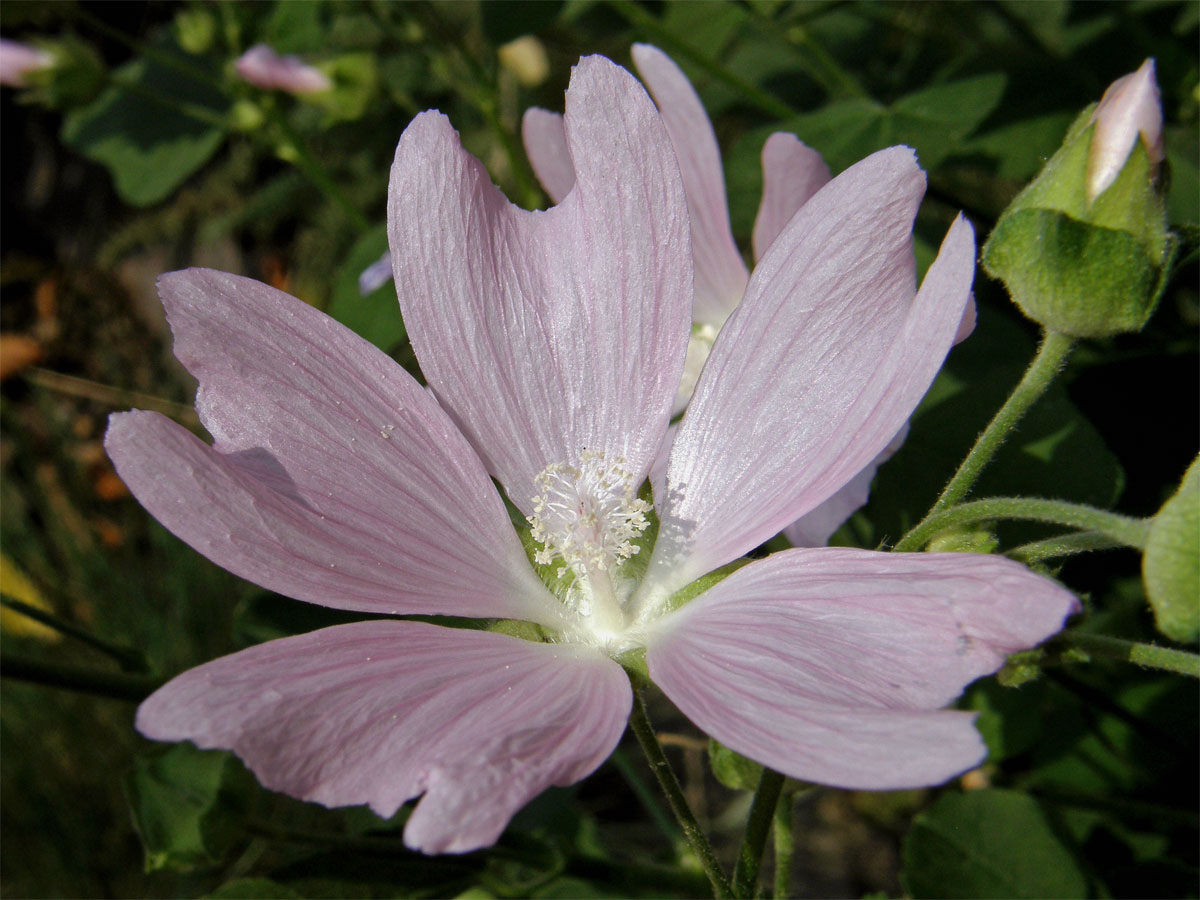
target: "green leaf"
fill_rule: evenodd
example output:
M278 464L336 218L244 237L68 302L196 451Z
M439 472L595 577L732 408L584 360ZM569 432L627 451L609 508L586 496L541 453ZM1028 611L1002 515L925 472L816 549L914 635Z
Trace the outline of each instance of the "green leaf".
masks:
M1074 117L1073 113L1057 112L1025 119L999 127L971 139L963 145L964 152L981 154L997 159L996 176L1021 183L1031 179L1059 147Z
M225 127L184 112L185 107L219 118L225 115L229 101L212 86L188 77L172 67L141 57L114 72L115 81L131 85L129 89L111 85L89 105L67 115L60 135L65 143L109 170L120 198L134 207L150 206L169 197L186 179L206 163L223 143L226 132ZM171 43L160 40L158 50L179 55Z
M136 828L144 845L146 871L165 869L184 871L215 864L227 854L241 834L240 788L247 783L248 774L229 753L200 750L190 743L174 745L162 753L137 761L133 771L126 776L124 786Z
M386 226L381 225L360 238L351 249L336 277L330 301L325 312L386 352L393 350L406 336L394 285L391 280L364 297L359 292L358 279L363 270L380 258L388 249Z
M235 879L227 882L205 896L211 900L282 900L290 900L303 896L287 886L266 878L252 877Z
M276 2L264 27L264 40L277 52L283 54L302 54L322 51L327 48L328 30L325 20L326 4L317 0L307 0L307 2Z
M1165 129L1164 145L1167 151L1167 164L1169 168L1169 192L1167 198L1168 220L1175 224L1189 223L1194 224L1200 221L1200 153L1200 137L1194 127L1178 126Z
M1042 736L1044 728L1042 712L1046 705L1046 686L1040 679L1017 688L1003 686L991 678L972 685L968 692L967 707L979 712L974 724L989 747L989 761L996 763L1032 748Z
M984 121L1000 101L1006 82L1005 75L993 73L924 89L902 97L889 107L871 100L855 99L832 104L816 112L803 115L786 122L776 130L792 131L821 152L834 172L840 171L874 151L897 144L906 144L916 149L922 166L931 169L962 148L964 140Z
M522 0L489 0L481 4L482 26L485 35L493 46L501 45L526 34L536 34L554 23L564 5L563 0L549 0L533 3Z
M962 794L945 794L929 811L917 817L905 843L901 882L914 898L954 897L971 898L1081 898L1087 896L1088 885L1071 852L1057 837L1038 803L1024 794L1007 790L989 789Z
M1154 612L1158 629L1172 639L1181 642L1195 642L1200 634L1200 456L1188 469L1176 494L1164 504L1152 523L1143 561L1143 576L1147 597Z

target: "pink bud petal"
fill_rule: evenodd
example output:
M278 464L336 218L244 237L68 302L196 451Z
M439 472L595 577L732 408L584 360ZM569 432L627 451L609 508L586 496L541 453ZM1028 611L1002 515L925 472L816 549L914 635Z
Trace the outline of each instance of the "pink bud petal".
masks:
M281 56L266 44L257 44L242 55L234 65L239 76L248 83L265 90L280 90L294 94L306 94L329 90L333 84L324 73L292 55Z
M1140 133L1151 162L1157 165L1163 158L1163 122L1160 96L1155 77L1154 61L1148 58L1138 70L1114 81L1106 91L1092 116L1095 128L1088 164L1087 189L1089 200L1094 199L1111 185L1123 167Z
M15 87L26 87L25 77L28 73L51 66L55 60L50 53L30 47L18 42L0 38L0 84Z

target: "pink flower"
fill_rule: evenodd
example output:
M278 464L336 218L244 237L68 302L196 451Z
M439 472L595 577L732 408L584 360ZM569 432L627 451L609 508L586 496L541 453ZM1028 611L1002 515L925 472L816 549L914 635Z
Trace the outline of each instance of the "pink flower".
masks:
M1087 184L1088 200L1094 200L1115 181L1140 136L1151 163L1156 166L1164 159L1163 142L1163 119L1159 90L1156 82L1154 61L1148 58L1138 70L1114 81L1106 91L1090 118L1095 125L1088 161Z
M845 549L795 549L744 565L677 610L676 591L739 557L825 499L877 455L920 399L950 346L969 294L975 250L970 226L956 221L919 292L914 292L910 228L925 182L908 149L883 150L831 181L779 232L717 340L683 421L654 507L638 496L667 428L691 330L692 258L685 193L669 137L652 103L630 74L597 56L577 65L566 100L565 133L575 177L571 192L552 210L528 213L507 202L440 113L416 116L398 144L389 191L389 234L402 312L432 395L385 355L312 307L255 281L202 269L164 275L159 286L181 360L201 382L196 403L213 447L154 412L114 414L105 443L125 483L165 526L212 560L268 589L327 606L386 615L428 614L523 620L542 626L546 641L395 619L338 626L253 647L181 674L140 706L136 725L148 737L233 749L268 787L327 805L369 804L382 817L423 793L405 828L405 842L427 852L462 852L492 843L518 808L549 785L573 783L599 766L620 739L631 704L630 682L616 658L643 651L651 678L696 724L735 750L798 778L854 788L886 789L938 783L976 765L986 752L969 713L942 709L967 684L1058 629L1076 602L1066 590L1006 559L964 554L891 554ZM530 522L531 562L492 479Z
M15 87L26 87L26 74L52 66L55 60L50 53L15 41L0 38L0 84Z
M631 52L638 71L656 101L679 161L689 210L695 269L695 290L692 333L673 412L680 413L687 405L719 331L745 295L750 276L731 232L721 160L715 133L701 101L686 76L666 54L651 45L635 44ZM756 265L793 215L830 179L830 171L819 154L790 133L778 132L770 135L762 150L763 192L752 235L753 254ZM855 511L867 503L870 485L880 465L901 447L907 434L906 422L878 456L839 491L803 519L785 526L784 533L794 546L822 546ZM562 115L538 107L527 110L522 125L525 148L535 172L552 201L561 202L574 184L574 174L564 134ZM968 300L955 342L967 337L975 325L974 299ZM674 434L669 434L655 476L664 468Z
M303 62L300 58L293 55L280 56L267 44L257 44L245 52L235 63L235 69L240 77L248 83L265 90L279 90L298 95L314 93L329 90L332 86L330 79L320 70Z

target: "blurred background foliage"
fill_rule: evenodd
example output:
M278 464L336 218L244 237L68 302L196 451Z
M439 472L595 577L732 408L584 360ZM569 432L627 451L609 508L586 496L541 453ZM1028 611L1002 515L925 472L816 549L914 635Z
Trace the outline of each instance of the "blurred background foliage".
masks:
M492 851L430 860L402 850L399 827L360 809L333 812L264 792L231 756L145 742L131 728L136 699L165 676L250 643L339 621L335 614L266 594L214 567L166 533L129 496L101 450L106 414L133 406L159 409L196 428L189 379L174 360L153 283L160 271L201 264L255 276L324 309L416 370L390 284L360 297L357 275L386 249L383 221L388 171L398 136L416 111L441 108L515 203L546 205L519 143L520 113L533 104L560 111L571 66L581 54L602 53L628 66L631 42L657 43L689 73L713 118L725 160L735 236L747 247L761 183L758 155L769 133L788 129L822 152L835 173L877 148L904 142L916 147L931 186L918 221L918 261L926 265L953 214L964 209L981 235L1057 145L1073 117L1114 79L1154 56L1166 111L1170 223L1194 236L1198 216L1197 47L1200 7L1193 2L1096 3L1010 0L972 2L479 2L48 3L4 0L0 28L5 38L55 44L57 76L3 95L2 399L0 426L4 689L0 894L13 897L697 896L707 890L636 758L621 751L587 782L539 797ZM1195 681L1064 653L967 691L993 755L983 768L942 789L884 794L814 791L797 795L795 894L805 896L1196 896L1197 694ZM976 496L1034 493L1151 516L1173 492L1197 447L1197 273L1194 241L1144 333L1088 343L979 483ZM1026 366L1037 337L996 284L979 274L977 332L957 349L915 418L909 441L877 478L871 502L834 541L873 547L914 524ZM1085 599L1083 630L1154 641L1135 552L1119 551L1075 559L1052 571ZM692 800L722 853L732 853L749 796L713 779L702 738L664 703L654 708ZM254 88L236 77L231 63L258 41L320 67L334 82L328 95L299 97ZM1002 548L1048 535L1045 528L1001 529Z

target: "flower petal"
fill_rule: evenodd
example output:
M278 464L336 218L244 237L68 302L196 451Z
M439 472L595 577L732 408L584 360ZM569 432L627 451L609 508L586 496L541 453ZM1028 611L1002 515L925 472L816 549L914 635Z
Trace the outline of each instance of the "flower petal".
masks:
M105 445L122 478L145 507L171 531L218 564L262 586L296 598L338 608L382 612L519 617L555 625L559 604L546 592L525 557L504 506L476 455L433 398L385 354L305 303L251 279L205 270L186 270L160 278L160 291L176 338L175 353L200 382L196 406L216 445L211 448L158 414L137 411L112 416Z
M763 190L759 209L753 229L752 242L755 262L759 260L784 227L805 202L830 180L830 170L819 153L808 147L791 133L777 132L769 136L762 149Z
M593 649L575 645L538 644L503 635L410 622L376 621L334 627L262 644L187 671L153 694L137 711L137 728L156 740L191 740L201 747L231 749L240 756L266 787L328 806L368 804L379 816L390 817L404 801L425 793L405 827L405 843L428 853L465 852L494 843L515 811L549 785L568 785L590 774L614 749L625 727L631 703L630 684L620 667Z
M974 262L973 233L962 217L955 222L914 301L911 225L925 180L907 147L880 151L842 173L801 208L756 268L746 297L718 337L673 445L660 533L644 589L662 595L747 552L828 498L873 460L905 422L929 386L953 340L969 295Z
M693 317L695 321L719 327L741 300L748 280L748 273L732 235L719 149L711 123L698 96L685 75L669 57L655 46L634 43L631 53L637 70L655 99L677 155L687 197L695 262L695 296Z
M907 438L909 427L907 421L883 450L862 470L830 497L782 531L792 545L796 547L821 547L826 545L833 534L859 509L866 505L869 499L871 485L880 466L898 451Z
M967 714L937 709L957 696L965 684L1000 667L1009 653L1032 646L1058 630L1078 605L1070 592L1006 559L970 554L893 554L837 548L783 551L738 570L686 606L653 624L646 647L650 677L698 727L733 749L792 777L854 789L896 789L939 783L979 763L986 751Z
M649 98L629 73L598 57L588 57L576 67L566 100L565 130L578 180L562 204L543 212L526 212L510 204L489 180L481 164L464 151L446 119L435 112L417 116L398 144L389 193L389 230L398 292L408 330L427 380L518 507L531 511L535 476L550 463L575 462L585 449L621 458L637 482L643 479L659 446L679 381L690 327L691 257L685 199L669 139Z
M575 172L566 138L565 128L562 115L540 108L532 107L526 110L522 120L522 137L526 152L534 172L553 204L561 203L575 183Z

